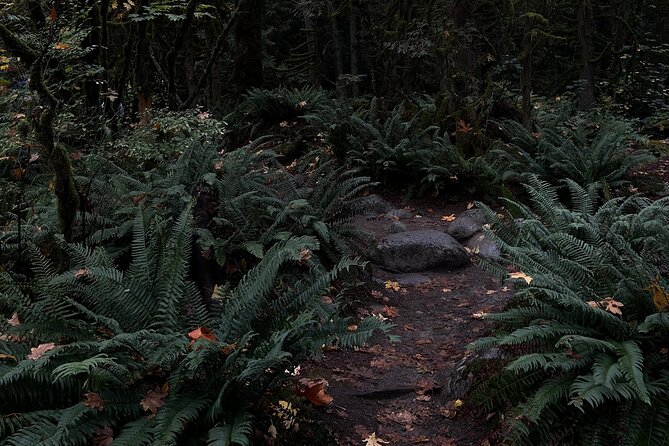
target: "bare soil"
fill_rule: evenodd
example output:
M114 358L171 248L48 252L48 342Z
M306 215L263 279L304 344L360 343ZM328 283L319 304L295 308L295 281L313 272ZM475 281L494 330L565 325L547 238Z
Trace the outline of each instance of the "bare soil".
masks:
M448 446L497 444L497 437L485 414L479 415L468 402L466 394L456 395L443 390L444 382L468 353L466 346L472 341L490 334L491 324L477 318L476 314L501 310L512 293L510 289L484 273L474 262L469 267L453 270L436 270L414 274L395 274L374 266L369 286L372 296L358 310L361 315L380 315L394 324L393 334L399 336L400 342L393 343L379 335L368 346L352 351L329 351L321 361L302 365L302 375L325 378L330 383L327 391L334 399L333 404L315 411L315 417L328 427L334 438L331 443L319 444L360 445L373 433L390 445L406 445L419 444ZM445 229L447 223L442 217L460 213L467 208L467 203L433 205L426 207L415 206L411 210L415 218L403 221L409 230L422 228ZM360 224L380 237L387 233L390 222L381 217L374 219L361 219Z

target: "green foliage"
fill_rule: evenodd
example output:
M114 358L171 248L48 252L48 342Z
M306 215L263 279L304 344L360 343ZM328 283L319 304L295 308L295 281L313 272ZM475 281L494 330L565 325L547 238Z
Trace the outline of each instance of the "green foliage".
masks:
M4 444L84 444L109 427L118 444L219 444L248 444L251 431L249 413L267 389L279 385L285 376L284 370L299 363L304 357L319 354L322 344L348 346L365 341L374 330L388 328L376 318L362 323L354 336L347 330L348 320L337 317L337 304L325 304L321 297L338 277L361 266L357 260L346 258L327 271L315 257L304 259L303 250L318 251L318 241L312 237L292 237L274 245L234 288L218 287L209 306L205 304L189 277L189 251L192 235L192 214L190 204L170 225L140 209L133 223L132 262L125 271L117 268L107 251L66 244L73 268L60 274L51 262L36 251L30 280L12 277L3 272L0 288L0 311L7 316L17 312L21 324L1 327L5 337L0 346L3 355L0 376L3 397L0 407L0 441ZM56 346L39 357L25 358L31 347L52 342ZM197 328L212 330L209 337L199 337L188 333ZM154 398L157 415L151 418L144 407ZM89 404L91 394L100 395L103 407Z
M555 183L563 179L570 179L585 187L596 184L606 189L619 189L627 180L629 173L635 168L654 159L644 150L633 150L633 144L637 137L628 122L605 114L594 112L567 117L564 112L552 116L548 113L541 118L535 132L531 132L515 121L504 121L500 125L505 137L491 153L490 157L497 165L503 181L524 181L530 176L535 175L544 180Z
M498 409L510 411L517 420L511 424L510 436L515 444L552 444L556 441L571 444L590 444L594 435L604 444L614 444L624 439L618 435L623 431L626 444L662 444L669 431L669 424L650 414L667 413L669 363L662 351L667 348L666 307L666 275L669 205L665 199L654 202L638 197L612 199L598 208L597 184L586 189L571 180L566 181L574 208L568 208L559 202L556 188L534 177L528 177L527 191L532 201L532 207L507 200L508 215L503 219L484 205L492 227L486 234L498 243L503 254L501 265L487 264L487 269L508 280L508 271L500 266L512 266L532 279L513 279L516 289L515 299L506 311L486 316L499 324L495 336L478 341L473 347L499 346L510 360L500 374L477 389L475 398L484 410ZM638 409L648 416L637 417Z

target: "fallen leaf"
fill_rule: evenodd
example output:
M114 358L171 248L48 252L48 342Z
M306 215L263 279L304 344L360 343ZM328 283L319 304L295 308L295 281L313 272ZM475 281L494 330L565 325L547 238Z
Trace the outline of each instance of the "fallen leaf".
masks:
M0 360L4 360L9 359L16 361L16 357L12 355L6 354L1 354L0 352Z
M96 409L101 412L104 408L104 402L102 398L98 393L94 392L89 392L84 394L84 405L89 408Z
M444 293L448 293L452 291L452 289L448 288L443 288L441 291Z
M451 222L455 220L456 218L455 214L449 214L451 215L446 215L441 217L441 219L442 221Z
M112 428L106 425L105 427L98 429L95 436L93 440L94 442L94 446L108 446L112 445L114 439L113 434L114 433Z
M167 396L167 390L165 385L163 388L149 391L147 394L140 402L141 407L146 411L149 411L154 417L156 415L158 410L164 403Z
M333 397L327 394L325 390L329 383L324 379L317 379L315 380L304 378L299 381L303 388L297 388L296 393L301 396L304 396L316 406L328 405L333 401Z
M303 263L312 258L312 251L307 248L305 248L301 250L299 254L300 259L300 263L301 261Z
M606 298L600 301L592 301L586 302L591 306L597 308L602 308L606 311L616 315L622 315L621 309L624 305L624 304L611 298Z
M61 50L66 50L70 48L70 45L66 43L63 42L59 42L54 45L55 50L56 49Z
M38 155L40 154L31 154L29 161L29 163L32 163L38 160L40 156Z
M520 279L524 280L527 284L531 284L533 278L526 274L522 272L514 272L509 274L509 277L513 279Z
M45 344L40 344L36 347L32 347L30 355L26 355L26 359L36 360L43 356L47 352L55 348L57 346L53 343L43 343Z
M659 278L653 281L647 290L651 291L652 295L653 302L657 309L661 311L664 310L669 310L669 294L666 289L659 284Z
M358 327L358 325L352 324L347 327L347 328L349 332L353 332L357 331Z
M468 210L473 208L474 207L474 203L473 202L469 202L467 205L467 208Z
M435 446L456 446L455 440L451 438L447 438L442 436L438 436L432 439Z
M88 269L84 268L76 270L73 274L75 279L86 276L88 273Z
M198 328L188 333L188 336L191 340L191 344L199 339L204 339L212 342L216 342L217 338L211 329L204 327L198 327Z
M371 293L372 297L373 297L376 299L383 299L383 294L380 292L376 290L372 290Z
M18 313L15 312L9 320L7 320L7 323L11 326L19 326L21 323L19 319Z
M466 123L464 120L460 119L457 123L457 132L460 133L466 134L471 132L473 128L470 124Z
M477 312L472 314L472 318L477 319L484 319L487 315L489 313L484 312L480 311L482 312Z
M385 282L385 288L390 290L397 291L395 292L400 291L401 287L399 283L395 281L391 281L389 280Z
M420 395L415 398L416 401L422 401L427 402L432 400L432 397L429 395Z
M374 432L362 441L367 446L380 446L384 444L389 444L389 441L386 441L378 437L377 437L375 432Z
M397 317L399 314L398 308L390 306L385 306L383 311L386 316L390 318Z

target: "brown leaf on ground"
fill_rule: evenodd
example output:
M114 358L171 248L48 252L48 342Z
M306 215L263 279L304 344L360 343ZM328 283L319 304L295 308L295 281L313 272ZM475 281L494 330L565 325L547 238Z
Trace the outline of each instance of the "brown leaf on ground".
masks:
M154 417L156 415L158 410L164 403L167 396L167 387L163 385L163 388L156 388L156 390L150 390L147 394L140 402L141 407L146 411L149 411Z
M32 347L30 355L26 355L26 359L36 360L43 356L47 352L55 348L57 346L53 343L43 343L45 344L40 344L36 347Z
M398 308L390 306L385 306L383 312L387 317L392 318L397 317L399 314Z
M435 446L456 446L456 443L454 439L441 436L436 436L432 441Z
M433 391L439 387L432 381L428 379L425 379L420 381L416 384L416 392L420 395L422 395Z
M108 446L112 445L114 439L113 434L114 433L112 427L106 426L97 431L94 440L94 446Z
M101 412L104 408L104 402L102 398L98 393L94 392L89 392L84 394L84 405L89 408L96 409Z
M198 327L198 328L188 333L188 337L191 339L191 343L193 343L199 339L204 339L213 342L217 341L216 337L212 330L206 327Z
M296 389L296 394L300 396L304 396L316 406L328 405L333 402L333 397L327 394L325 390L328 386L328 382L324 379L319 379L315 380L304 378L299 381L301 386Z
M389 444L390 442L377 437L375 432L374 432L362 441L367 446L381 446L384 444Z
M606 311L616 315L622 315L621 309L624 305L624 304L611 298L606 298L600 301L589 301L587 302L590 306L603 309Z
M85 276L88 275L88 269L84 268L76 270L73 274L75 279L77 279Z
M19 319L18 313L15 312L9 320L7 320L7 323L11 326L18 326L22 323L21 322Z
M374 368L383 369L383 370L388 369L392 367L392 364L387 361L386 359L382 358L378 358L370 361L370 366Z

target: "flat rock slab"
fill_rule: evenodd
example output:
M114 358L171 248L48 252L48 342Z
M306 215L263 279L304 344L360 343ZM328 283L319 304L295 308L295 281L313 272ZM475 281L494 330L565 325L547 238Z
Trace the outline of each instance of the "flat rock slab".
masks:
M423 229L388 235L380 240L373 258L380 266L393 271L404 272L418 272L440 267L458 267L466 265L470 262L468 254L462 245L450 235L433 229Z
M413 219L414 215L411 211L404 209L392 209L385 214L384 218L388 220L394 221L403 220L408 220Z
M387 279L376 277L373 281L380 285L384 285L387 280L391 280L397 282L400 286L404 287L408 287L424 285L429 283L433 280L428 276L423 274L417 273L404 273L391 276Z

